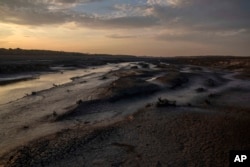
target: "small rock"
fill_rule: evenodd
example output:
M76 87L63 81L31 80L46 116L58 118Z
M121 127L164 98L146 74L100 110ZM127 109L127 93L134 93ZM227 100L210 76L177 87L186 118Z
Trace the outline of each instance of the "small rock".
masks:
M24 125L23 128L24 129L28 129L30 127L28 125Z
M79 105L84 102L80 99L81 100L79 100L75 103Z
M99 79L102 80L106 80L108 78L105 76L103 76Z
M210 105L211 105L211 103L207 98L205 101L205 104Z
M200 93L201 92L205 92L207 90L203 88L198 88L197 87L196 92Z
M53 111L53 115L55 118L58 114L57 115L56 111Z
M133 66L129 69L138 69L138 66Z
M156 165L156 167L162 167L162 165L160 161L158 161Z
M58 87L58 85L54 84L53 85L54 87Z
M156 105L158 106L156 107L161 107L172 106L176 106L176 101L171 101L167 99L158 98L158 101Z
M147 103L145 107L148 108L152 106L151 102L150 104L149 102L148 105Z
M215 87L216 86L216 82L212 79L208 79L206 82L206 85L210 87Z

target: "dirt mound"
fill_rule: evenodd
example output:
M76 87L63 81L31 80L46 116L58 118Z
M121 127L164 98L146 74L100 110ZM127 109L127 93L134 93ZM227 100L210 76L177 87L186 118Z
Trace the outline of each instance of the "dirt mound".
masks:
M165 86L167 86L171 88L175 88L181 86L189 81L188 80L188 79L186 75L182 73L178 72L170 72L168 73L156 78L154 81L159 83Z
M114 81L108 86L107 91L108 89L107 93L109 96L111 101L115 101L120 99L123 98L127 98L132 96L143 95L149 94L155 92L160 89L157 85L150 83L138 78L132 77L123 77Z

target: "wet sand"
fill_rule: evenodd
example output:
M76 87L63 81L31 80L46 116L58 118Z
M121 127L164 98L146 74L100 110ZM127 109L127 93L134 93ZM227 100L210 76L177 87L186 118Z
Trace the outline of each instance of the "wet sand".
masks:
M167 63L134 62L121 65L117 64L110 71L86 76L75 77L71 82L39 92L34 95L28 95L14 102L0 106L0 118L2 122L1 126L0 163L4 166L157 166L228 166L229 150L245 150L250 149L249 139L250 105L248 101L250 97L250 82L243 71L240 78L238 69L219 69L214 67L191 65L184 63L179 64ZM175 101L174 105L170 104Z

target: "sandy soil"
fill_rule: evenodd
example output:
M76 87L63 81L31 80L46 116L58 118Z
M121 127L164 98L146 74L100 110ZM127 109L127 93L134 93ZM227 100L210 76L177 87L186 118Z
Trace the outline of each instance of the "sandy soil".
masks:
M150 63L139 63L130 63L124 66L117 66L117 68L106 73L100 73L93 75L75 78L71 83L40 92L35 97L31 95L12 103L0 106L1 113L0 117L3 122L1 128L7 130L2 132L0 165L5 166L154 166L158 167L165 166L228 166L229 150L245 150L250 149L249 139L250 105L248 101L250 97L250 83L247 77L238 77L238 70L224 70L208 67L182 64ZM38 98L43 95L47 98ZM83 86L82 81L87 81Z

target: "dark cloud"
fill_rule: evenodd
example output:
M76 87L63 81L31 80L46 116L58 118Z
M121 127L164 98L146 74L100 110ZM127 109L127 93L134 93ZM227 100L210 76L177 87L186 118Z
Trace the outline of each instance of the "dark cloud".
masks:
M167 2L167 0L154 1L155 3L146 3L146 0L145 1L144 5L137 5L135 10L139 10L135 14L131 15L133 8L129 4L130 10L126 13L124 10L122 16L112 14L113 10L110 6L110 12L108 12L102 16L96 14L95 11L86 13L85 11L76 11L71 9L80 4L98 2L104 2L104 0L0 0L0 21L5 22L10 22L18 24L33 25L62 24L68 22L75 22L79 25L95 28L137 28L157 26L162 26L162 28L180 28L199 31L236 31L242 29L250 30L250 0L179 0L177 5L169 5L166 3L157 3L155 2ZM123 4L127 4L125 0Z
M229 43L236 43L240 41L245 42L243 41L248 41L250 42L249 36L249 32L248 32L244 30L240 30L238 31L224 31L212 32L206 31L208 32L198 31L191 31L179 33L162 33L157 35L156 38L160 40L171 41L182 41L187 42L206 43L212 43L217 44L225 42L232 41Z
M157 4L149 5L151 7L152 15L153 15L160 20L162 26L173 31L174 32L167 32L160 33L154 37L157 39L164 41L175 41L190 42L204 44L208 44L222 46L237 46L242 48L246 47L246 44L250 42L250 1L244 0L189 0L188 3L181 3L177 6L173 6Z
M0 20L4 22L10 22L18 24L31 25L55 24L58 24L73 21L78 17L82 17L79 15L83 15L83 13L76 13L70 10L70 6L71 7L77 4L83 3L98 2L102 0L10 0L12 1L7 0L3 0L1 1L0 2L0 13L1 15Z
M164 5L153 5L152 8L153 14L160 19L161 19L162 23L170 27L184 27L192 29L208 30L235 29L249 29L250 25L250 1L244 0L219 0L221 1L213 0L189 0L189 3L175 7Z
M1 21L6 22L10 22L18 24L30 25L51 24L60 23L64 22L68 19L70 15L63 11L57 11L49 10L50 5L44 1L32 0L19 0L5 1L5 0L0 2L0 7Z
M51 2L55 3L68 4L75 4L84 3L88 3L101 2L105 0L52 0Z
M131 16L129 17L122 17L107 19L102 21L104 25L111 27L118 28L134 28L149 27L157 25L159 20L158 19L151 16Z
M66 22L75 22L79 25L83 26L99 28L107 28L105 27L114 28L136 28L152 26L157 23L157 19L151 16L123 16L115 17L109 16L107 17L95 16L94 10L93 13L76 12L70 9L72 8L57 9L57 3L61 3L67 6L67 5L76 3L78 4L82 3L99 2L103 0L73 0L69 1L63 0L45 1L31 0L17 0L9 1L5 1L1 1L0 12L1 16L0 20L4 22L10 22L18 24L29 25L35 25L62 24Z

